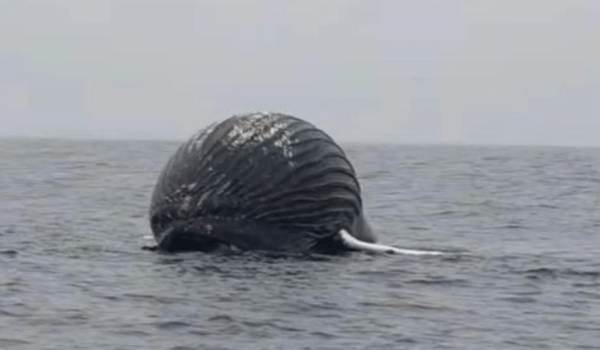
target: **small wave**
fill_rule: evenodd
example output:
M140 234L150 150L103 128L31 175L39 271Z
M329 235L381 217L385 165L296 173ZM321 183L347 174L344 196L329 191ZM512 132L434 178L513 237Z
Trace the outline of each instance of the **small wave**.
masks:
M160 329L164 329L169 330L188 327L192 326L191 324L183 321L167 321L163 322L157 322L153 325Z
M20 314L15 313L8 311L0 309L0 316L15 317L19 318L23 316Z
M430 228L422 226L411 226L407 227L408 230L419 231L429 231L430 229Z
M441 210L443 211L433 212L435 213L430 213L429 216L446 216L450 215L461 214L461 212L460 211L452 210Z
M4 233L9 234L14 234L16 231L17 230L13 227L9 227L4 229ZM0 234L2 233L1 231Z
M232 318L231 316L224 314L220 314L218 315L212 316L208 318L208 321L211 322L218 322L227 323L234 322L233 316Z
M600 293L596 292L597 288L597 286L591 290L593 290L594 291L582 290L578 291L572 294L574 294L583 297L587 299L598 300L600 300ZM574 284L573 285L575 287L579 287Z
M113 331L116 334L124 336L137 337L147 337L152 336L152 334L148 332L142 330L130 329L119 328Z
M464 279L458 279L438 278L421 278L417 279L406 281L407 284L428 285L437 285L458 286L467 285L468 281Z
M545 204L539 204L538 206L539 208L548 209L559 209L559 207L555 205L549 204L543 203Z
M559 274L559 270L557 269L541 267L542 268L536 268L519 271L519 273L524 274L527 278L532 279L553 279L557 278Z
M270 329L278 331L293 332L301 332L302 330L298 328L283 325L286 323L282 320L276 319L270 319L272 320L250 321L243 321L240 323L249 328L257 328Z
M508 229L513 230L520 229L524 229L528 228L526 226L514 223L512 224L508 224L501 226L498 227L498 229Z
M526 296L511 296L509 297L498 298L501 300L520 304L525 304L536 303L537 299L532 297Z
M15 256L19 253L15 250L2 250L1 252L0 250L0 255Z
M338 337L334 334L329 333L321 331L314 331L316 332L311 332L310 334L318 338L325 339L325 340L334 339Z
M590 279L594 281L600 279L600 271L580 270L569 268L556 268L540 267L538 268L533 268L524 270L516 271L517 273L525 275L528 279L555 279L560 277L565 278L572 278L576 277Z
M583 277L587 277L591 278L596 279L600 278L600 271L579 270L571 269L567 269L563 272L567 275L578 276Z
M28 345L32 344L31 342L19 339L4 338L0 338L0 345L4 345L8 347L6 348L12 348L13 346Z
M433 217L444 217L449 216L470 217L479 216L482 214L481 213L473 211L467 210L443 210L435 212L434 212L427 214L426 215L426 216Z
M175 297L157 295L141 294L133 293L125 293L121 296L136 301L143 301L147 300L148 301L157 302L163 304L168 304L179 303L184 301L184 299Z
M423 300L410 300L406 301L398 302L398 300L389 300L383 301L379 300L377 301L363 301L358 303L360 306L369 308L390 309L418 310L423 311L449 311L453 309L449 306L439 303Z

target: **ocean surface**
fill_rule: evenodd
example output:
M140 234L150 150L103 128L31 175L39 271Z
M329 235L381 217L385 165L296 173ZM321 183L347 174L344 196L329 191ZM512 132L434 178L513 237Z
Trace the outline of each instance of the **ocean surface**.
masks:
M439 256L349 254L338 256L289 257L254 253L203 253L163 254L142 249L150 232L147 215L151 193L160 170L178 146L178 142L0 139L0 349L475 349L600 349L600 149L527 147L428 146L343 144L360 176L366 210L380 243L411 249L442 251Z

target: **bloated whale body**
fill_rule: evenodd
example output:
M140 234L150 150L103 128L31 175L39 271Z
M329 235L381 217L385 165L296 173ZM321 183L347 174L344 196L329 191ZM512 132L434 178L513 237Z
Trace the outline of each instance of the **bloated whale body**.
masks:
M296 253L312 252L335 253L349 249L371 249L392 252L393 248L373 244L376 239L364 215L360 187L355 170L342 149L331 137L308 122L292 116L275 113L251 113L232 117L203 129L183 144L169 160L159 177L152 196L150 212L151 227L159 249L167 251L211 250L223 244L246 250L259 250Z

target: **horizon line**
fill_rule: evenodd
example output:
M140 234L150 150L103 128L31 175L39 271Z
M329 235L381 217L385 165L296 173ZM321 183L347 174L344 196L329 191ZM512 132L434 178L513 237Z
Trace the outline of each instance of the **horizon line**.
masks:
M341 145L347 144L358 145L386 145L436 147L522 147L555 148L600 148L600 144L596 145L591 144L587 145L583 144L562 144L540 143L488 143L466 142L436 142L426 141L422 142L410 141L387 141L343 140L334 140ZM86 142L152 142L181 143L186 142L188 138L141 138L135 137L131 138L119 137L108 137L90 136L86 137L80 136L45 136L23 135L0 135L0 141L11 140L63 141Z

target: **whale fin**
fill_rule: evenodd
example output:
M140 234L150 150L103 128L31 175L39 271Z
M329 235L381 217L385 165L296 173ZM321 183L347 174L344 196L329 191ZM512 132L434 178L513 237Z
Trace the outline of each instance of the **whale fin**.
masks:
M372 253L404 254L417 255L440 255L444 253L437 251L427 251L406 249L402 249L390 246L383 245L379 244L369 243L360 241L349 234L346 230L343 229L339 231L339 235L344 245L349 249L369 252Z

